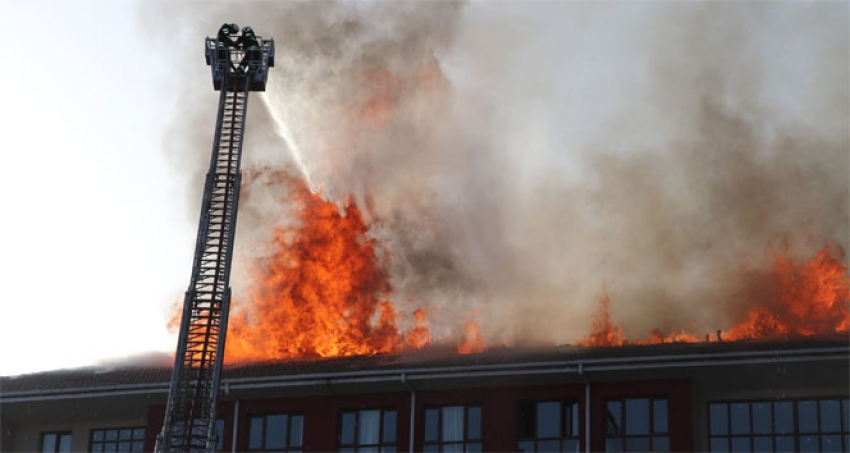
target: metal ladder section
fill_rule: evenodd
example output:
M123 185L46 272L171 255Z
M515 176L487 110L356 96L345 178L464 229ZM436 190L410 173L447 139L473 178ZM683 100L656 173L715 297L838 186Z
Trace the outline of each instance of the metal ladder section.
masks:
M217 122L210 167L206 180L191 281L185 296L180 333L164 426L171 426L172 430L163 430L161 441L165 451L185 452L194 451L211 451L216 442L214 427L231 292L229 285L230 268L241 178L240 165L249 87L248 77L227 77L221 90Z

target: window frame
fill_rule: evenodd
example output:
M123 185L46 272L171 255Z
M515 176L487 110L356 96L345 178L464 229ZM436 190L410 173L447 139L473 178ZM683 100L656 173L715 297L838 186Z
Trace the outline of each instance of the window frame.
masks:
M398 410L394 407L374 407L371 408L341 409L338 414L337 451L352 451L356 452L362 448L373 448L380 452L387 447L391 447L397 451L398 445ZM359 443L360 412L379 411L378 432L378 444L363 444ZM354 443L347 444L343 443L343 421L345 414L355 414L354 433ZM395 426L394 441L391 443L384 443L384 432L385 414L392 411L395 415Z
M648 395L623 396L605 399L603 403L603 408L606 419L604 420L603 435L605 451L608 451L608 440L620 440L621 442L619 451L628 452L628 439L647 439L649 444L648 451L670 451L671 434L670 425L670 402L671 398L667 395ZM628 419L626 408L626 403L630 400L648 400L648 432L645 434L627 434ZM619 435L613 435L609 434L609 427L607 418L608 414L608 405L613 402L620 403L620 409L621 423ZM655 415L655 403L658 401L664 401L666 408L666 431L655 432L656 413ZM667 438L667 450L654 450L654 440Z
M106 444L116 444L115 453L119 452L119 443L130 443L129 453L134 453L138 451L145 452L145 442L147 431L145 426L134 426L132 427L114 427L94 428L89 431L89 440L88 451L93 453L95 444L100 444L101 448L100 452L106 452ZM130 439L122 441L120 437L120 432L130 430ZM115 441L107 440L107 431L113 431L117 432ZM142 446L141 450L133 450L133 444L137 442L141 442ZM102 432L102 439L95 441L95 432ZM137 439L135 436L137 430L142 430L142 437Z
M581 448L583 426L582 425L582 419L581 402L577 399L564 399L524 399L517 402L516 443L517 450L521 449L519 444L523 442L533 442L535 452L539 451L539 443L555 441L559 442L559 451L564 451L564 441L573 441L577 442L577 449ZM559 403L559 412L561 420L559 424L559 437L538 437L538 422L537 417L538 405L542 403ZM534 433L534 437L523 437L520 428L522 407L526 404L533 405L535 416L533 429ZM566 432L566 417L568 408L575 407L575 416L576 432L573 434Z
M73 442L73 435L72 431L65 430L63 431L49 431L41 432L40 439L39 447L38 452L44 453L44 440L45 436L50 435L56 435L55 439L52 453L61 453L59 449L61 442L60 440L62 436L67 436L70 438L69 445L69 451L73 451L71 445L72 440Z
M304 412L270 412L268 413L256 413L248 414L246 419L247 423L247 434L244 452L265 452L270 451L277 452L302 451L304 443L304 426L306 418ZM287 415L286 424L286 441L284 446L280 448L268 448L266 445L266 436L268 424L268 417ZM253 419L262 419L262 427L260 435L260 448L251 448L251 428ZM292 431L292 421L293 417L301 417L301 444L297 446L291 445Z
M784 437L793 438L793 451L802 451L801 439L806 437L813 436L817 437L819 451L823 451L823 436L837 436L840 440L839 451L850 451L850 399L846 396L820 396L818 397L803 397L779 399L723 400L708 401L706 405L708 451L711 451L712 439L725 439L727 447L731 450L732 438L747 438L749 442L749 448L753 450L757 438L770 438L772 451L777 451L777 438ZM821 416L821 404L825 401L838 401L838 431L830 432L823 431ZM754 427L753 409L755 404L766 403L770 404L771 424L769 433L756 433ZM800 402L816 402L816 431L803 433L800 429L800 413L799 406ZM747 433L732 433L732 408L733 404L747 404L747 412L749 419L749 429ZM777 426L776 403L790 403L792 430L786 433L780 432ZM726 434L712 434L712 405L725 405L726 429Z
M444 452L444 446L451 445L457 445L461 446L463 451L467 451L468 444L478 444L483 452L483 416L482 405L479 403L469 403L467 404L457 404L429 405L421 407L422 439L419 451L425 451L427 447L436 446L437 451ZM462 440L458 441L444 441L442 438L443 416L443 408L459 407L463 408L463 433ZM426 440L426 430L425 425L428 410L437 410L437 440ZM470 439L469 434L469 410L472 408L477 408L479 412L479 437L475 439Z

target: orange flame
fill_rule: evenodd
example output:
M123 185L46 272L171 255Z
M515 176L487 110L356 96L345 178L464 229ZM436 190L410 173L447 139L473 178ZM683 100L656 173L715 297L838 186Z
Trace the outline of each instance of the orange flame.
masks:
M741 320L734 323L728 331L722 332L722 339L731 341L756 338L799 337L839 333L847 333L850 329L850 279L843 251L838 245L828 244L808 261L800 262L791 258L791 248L786 246L783 254L772 249L773 267L764 277L753 282L749 307ZM648 338L630 341L625 338L620 324L612 322L610 316L610 298L604 290L599 299L599 312L592 321L589 337L580 339L577 344L584 346L618 346L629 343L638 344L650 344L670 342L698 342L700 337L683 329L673 330L666 334L658 329L653 330Z
M423 309L418 309L413 312L415 325L413 329L408 334L405 340L405 345L415 348L421 348L429 344L430 340L430 334L427 316L427 312Z
M485 349L484 346L477 323L468 320L464 325L465 337L462 342L458 346L457 351L461 354L468 354L481 352Z
M621 325L613 323L610 316L610 309L611 299L604 287L599 297L599 313L595 315L592 321L590 333L588 338L578 340L577 344L584 346L600 347L619 346L624 345L625 339Z
M844 252L839 246L828 244L809 260L801 263L789 257L790 251L787 246L784 255L772 249L773 264L766 288L753 298L751 309L744 320L734 324L724 336L730 340L785 336L809 336L820 334L847 332L850 325L850 281L847 264L843 262Z
M341 214L336 204L321 199L320 195L312 194L300 180L289 176L290 197L297 206L300 225L293 228L276 228L272 243L272 256L259 263L260 270L251 292L250 311L237 312L231 317L228 332L226 361L252 360L310 356L341 356L394 352L401 349L402 341L396 325L397 314L389 302L390 290L389 278L377 253L378 245L366 235L368 229L358 208L350 201L345 207L345 215Z

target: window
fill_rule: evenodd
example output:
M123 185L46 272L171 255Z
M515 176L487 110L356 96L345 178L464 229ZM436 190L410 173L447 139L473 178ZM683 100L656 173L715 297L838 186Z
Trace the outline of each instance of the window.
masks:
M577 402L550 401L524 401L519 403L518 421L517 450L527 452L579 452L579 406Z
M349 411L341 412L341 430L339 438L340 452L345 453L357 452L362 453L394 453L396 449L396 410L372 409L371 410Z
M850 411L847 399L831 399L816 399L777 401L748 401L718 402L709 404L709 447L712 452L747 451L850 451Z
M41 451L43 453L69 453L71 450L71 439L72 437L70 432L47 432L42 434Z
M481 406L462 406L458 405L433 408L426 408L424 412L424 431L423 452L455 452L459 453L466 452L470 453L482 451L481 435Z
M216 451L224 451L224 438L223 440L224 432L224 420L220 418L217 418L214 425L214 431L216 438Z
M90 451L94 453L115 453L144 452L144 445L145 431L144 427L132 428L96 429L91 431L91 446Z
M605 447L607 452L640 451L657 451L664 452L669 451L668 402L667 398L630 398L618 400L610 400L606 402L605 422L606 426L606 436Z
M267 414L269 415L253 416L249 417L249 434L248 451L300 452L302 445L303 426L304 418L303 414Z

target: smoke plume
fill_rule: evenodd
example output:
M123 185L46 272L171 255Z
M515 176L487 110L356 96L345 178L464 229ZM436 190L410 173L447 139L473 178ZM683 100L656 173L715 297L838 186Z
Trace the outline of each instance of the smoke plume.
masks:
M350 196L368 217L372 234L388 253L394 300L401 307L427 307L432 316L432 336L438 337L475 315L488 342L569 342L586 332L600 287L607 286L614 318L622 320L627 336L683 326L708 333L723 327L744 307L748 272L769 265L768 247L789 239L799 254L809 254L829 240L847 248L849 191L848 6L846 2L669 3L487 2L240 2L203 5L189 3L142 5L143 24L168 36L152 38L158 46L170 46L176 104L173 127L163 147L185 175L190 207L200 198L217 101L200 55L202 39L227 21L252 26L260 36L275 38L277 56L265 98L252 95L245 154L246 196L240 210L236 273L232 283L237 292L249 283L249 257L261 256L271 228L287 221L286 188L267 178L265 168L293 167L322 195L341 204Z

